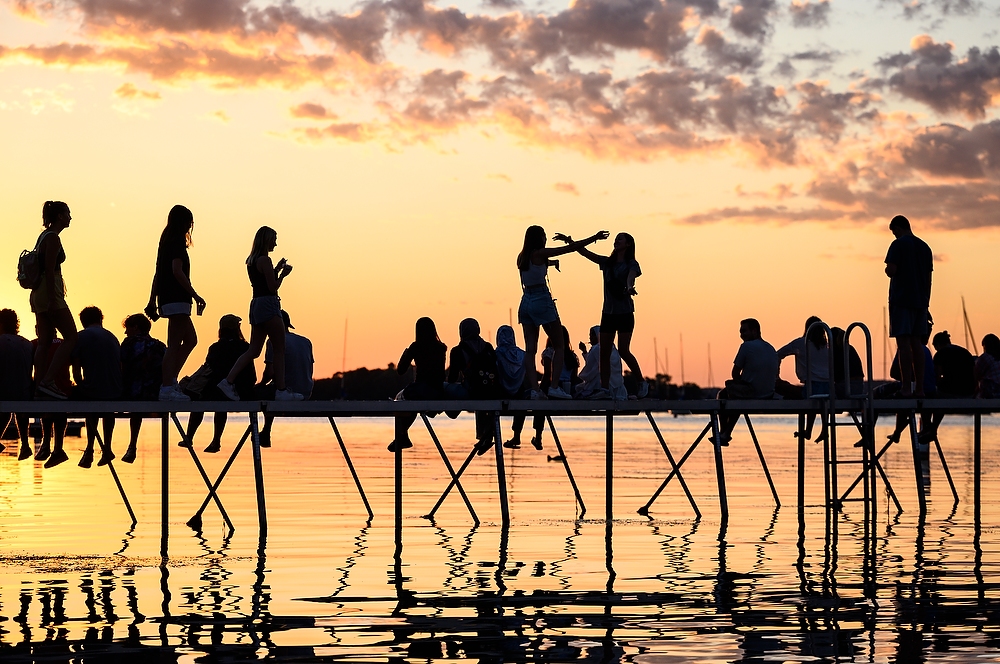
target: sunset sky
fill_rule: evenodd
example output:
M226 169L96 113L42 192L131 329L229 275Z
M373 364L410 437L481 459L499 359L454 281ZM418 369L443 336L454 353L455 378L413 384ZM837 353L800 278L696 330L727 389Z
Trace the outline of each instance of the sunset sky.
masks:
M756 316L775 347L801 334L803 320L813 313L838 326L864 320L875 334L875 375L882 376L882 318L888 282L882 271L891 215L905 213L936 254L932 311L938 326L962 344L961 296L965 297L976 338L1000 330L996 291L1000 248L1000 10L995 3L964 0L578 0L570 4L513 0L435 4L421 0L357 2L211 0L7 0L0 2L0 260L11 278L0 281L0 306L17 309L26 337L34 326L26 294L13 279L18 253L34 244L45 199L65 200L73 210L73 224L63 235L68 302L74 311L96 303L120 337L120 321L146 304L159 234L171 205L182 202L196 214L191 279L209 307L197 324L201 341L184 373L200 363L224 312L246 316L250 291L243 263L258 225L278 229L278 253L296 267L280 292L297 330L315 342L318 378L341 370L345 320L349 320L346 368L385 366L411 341L416 317L430 315L446 344L455 344L459 320L476 316L489 337L516 312L521 291L514 260L528 224L581 237L602 229L633 233L641 266L634 348L646 375L654 374L654 336L674 378L680 378L680 334L684 337L685 379L706 383L709 343L716 384L729 374L741 317ZM581 257L567 256L549 281L575 345L601 316L601 272Z

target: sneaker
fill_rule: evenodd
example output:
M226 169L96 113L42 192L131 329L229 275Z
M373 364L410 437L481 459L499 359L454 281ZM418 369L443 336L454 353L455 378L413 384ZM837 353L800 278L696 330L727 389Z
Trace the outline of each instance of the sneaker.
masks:
M277 390L275 394L275 401L300 401L304 399L304 397L301 393L294 392L286 388L283 390Z
M937 433L938 432L929 430L927 431L922 431L918 434L917 439L919 444L924 445L928 445L936 439Z
M587 396L587 399L592 400L612 400L612 395L609 389L605 388L597 388Z
M122 462L131 464L135 461L136 457L136 449L133 447L129 447L125 453L122 458Z
M224 378L217 385L218 389L229 399L233 401L240 401L240 396L236 393L234 385ZM276 395L276 400L280 400L277 394Z
M33 458L37 461L44 461L48 459L51 453L50 449L50 445L48 441L44 441Z
M494 438L491 436L487 438L478 441L475 446L476 454L481 456L487 452L493 447L494 443Z
M89 468L92 466L94 457L94 451L91 449L87 449L83 454L80 461L79 460L78 466L82 468Z
M102 454L102 455L97 464L99 466L107 466L110 462L116 458L116 455L110 451L106 454Z
M177 443L177 446L183 448L192 448L193 446L192 441L187 438L183 438L182 440Z
M638 399L643 399L647 397L649 392L649 384L645 381L641 381L638 388L636 395Z
M412 442L407 438L400 442L394 441L388 445L387 449L391 452L395 453L396 451L413 447Z
M68 456L65 451L60 449L52 453L51 455L45 463L43 467L47 469L54 467L68 460Z
M530 441L532 445L536 450L541 451L543 448L541 434L532 437L531 441Z
M503 448L514 449L520 449L521 445L520 440L516 439L512 439L503 443Z
M530 390L528 394L528 400L542 400L546 399L545 395L539 390Z
M55 399L64 400L68 399L68 395L63 392L53 381L40 383L35 390L40 393Z
M568 400L572 399L572 396L564 391L561 387L557 386L553 386L548 389L547 395L549 399L553 399Z
M172 386L162 386L159 392L158 399L161 401L191 401L190 397L182 392L175 386L170 385Z
M259 446L263 448L271 448L271 443L270 432L266 432L266 433L262 431L258 434Z
M724 446L729 446L730 441L732 440L732 436L727 434L723 434L722 439L721 446L726 447ZM711 435L708 439L714 446L715 443L715 437Z

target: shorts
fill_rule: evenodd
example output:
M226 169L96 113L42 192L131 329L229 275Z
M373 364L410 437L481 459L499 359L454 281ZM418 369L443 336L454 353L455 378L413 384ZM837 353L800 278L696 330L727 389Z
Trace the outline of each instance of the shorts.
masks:
M57 283L57 289L56 298L50 302L47 295L46 290L43 285L29 293L29 300L30 308L33 313L51 313L63 309L68 309L68 305L65 300L65 296L61 292L61 286Z
M172 316L182 315L191 316L192 310L192 304L189 302L171 302L159 304L159 316L168 318Z
M249 311L249 321L251 325L257 325L265 323L274 317L281 315L280 297L274 295L252 298Z
M635 325L635 318L634 313L602 313L600 328L600 334L612 334L619 333L630 334L634 331Z
M889 336L894 338L902 336L911 336L922 337L928 335L928 308L913 308L894 306L889 307Z
M549 291L543 288L524 290L518 312L518 323L541 326L560 320L554 302Z

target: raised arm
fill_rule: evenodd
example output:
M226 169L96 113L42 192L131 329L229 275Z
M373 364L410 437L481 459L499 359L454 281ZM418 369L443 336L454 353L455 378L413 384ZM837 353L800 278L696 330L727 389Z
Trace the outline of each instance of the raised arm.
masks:
M609 231L601 231L583 240L575 241L571 241L562 247L544 248L536 251L535 254L547 259L557 256L579 251L585 247L599 240L607 239L609 236ZM558 233L554 239L572 239Z
M581 255L595 263L599 264L606 257L598 255L586 248L586 245L596 241L594 238L601 239L606 239L608 235L607 231L603 231L583 241L575 242L570 236L558 233L554 235L554 240L562 241L566 243L565 249L568 251L576 251ZM569 248L576 246L576 249Z

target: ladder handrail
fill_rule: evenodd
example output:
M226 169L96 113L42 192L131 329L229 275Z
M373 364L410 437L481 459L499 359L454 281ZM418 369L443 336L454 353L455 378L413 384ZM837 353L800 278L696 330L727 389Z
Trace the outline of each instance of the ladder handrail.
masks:
M873 355L872 336L868 327L862 322L857 321L849 325L845 332L844 341L844 373L846 385L846 394L847 398L862 398L866 397L870 402L873 398ZM865 381L867 385L866 394L853 395L851 389L850 364L850 353L848 349L850 348L850 338L851 332L855 329L860 329L865 335L867 368Z
M811 363L810 342L809 337L813 328L819 326L825 331L827 338L828 366L828 378L829 394L825 396L830 400L832 406L836 398L836 387L834 379L834 375L835 357L832 331L829 325L822 321L818 321L809 325L804 335L805 345L805 362L806 366L805 387L804 398L814 398L812 394Z

